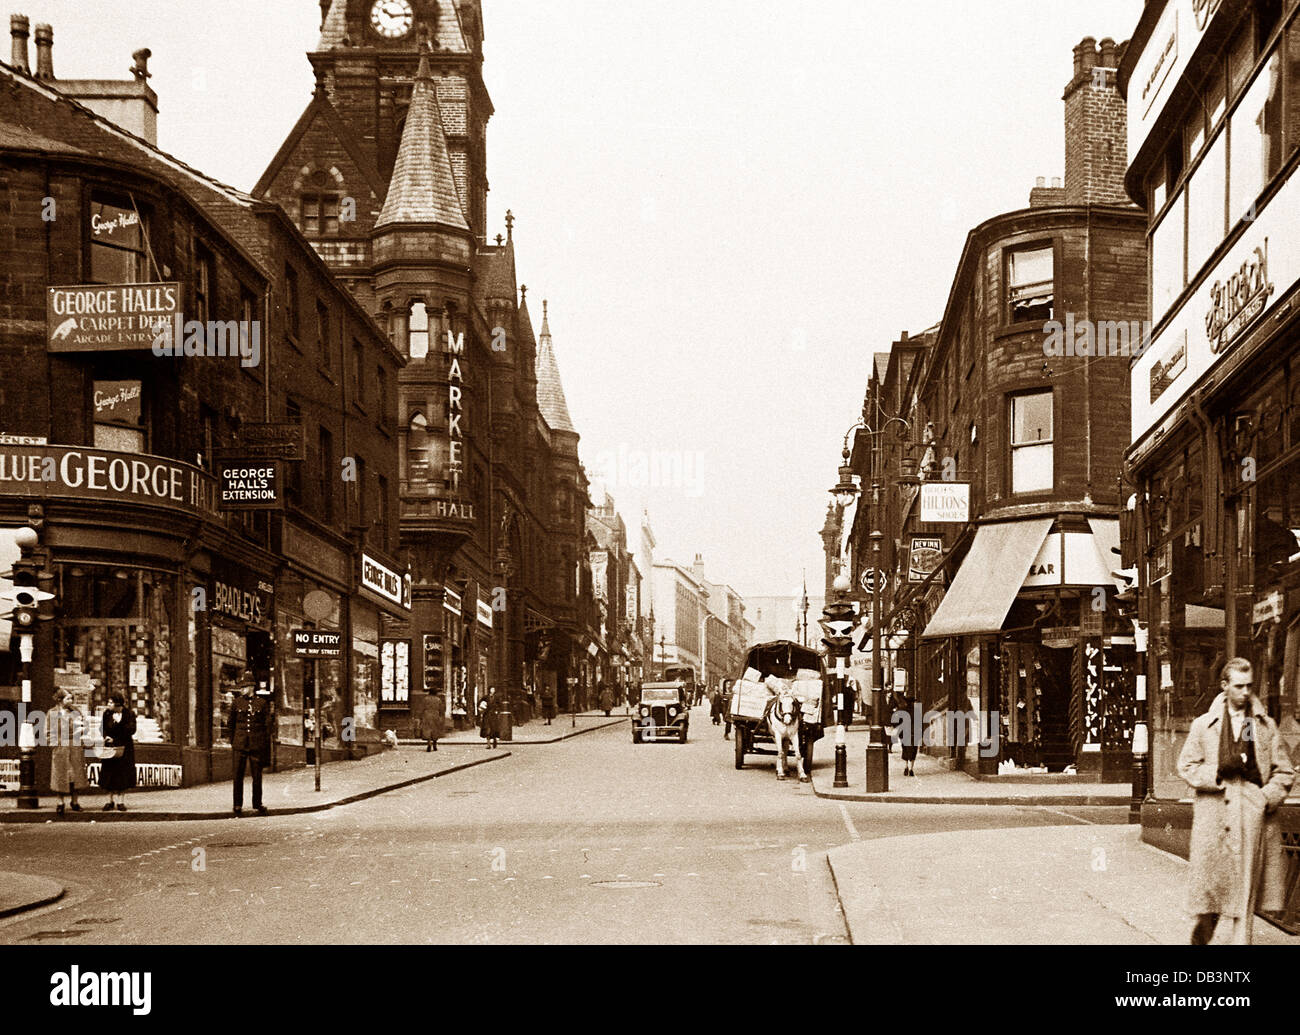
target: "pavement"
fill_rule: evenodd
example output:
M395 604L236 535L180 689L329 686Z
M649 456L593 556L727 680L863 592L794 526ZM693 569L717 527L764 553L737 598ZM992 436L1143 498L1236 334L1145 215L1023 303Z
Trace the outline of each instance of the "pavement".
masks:
M1023 775L977 779L962 771L949 769L938 760L921 753L916 760L914 776L905 776L900 750L896 745L889 756L889 792L865 793L865 761L869 732L866 726L851 726L846 733L849 788L835 788L833 767L820 767L813 773L813 785L816 796L841 801L905 804L1057 806L1127 806L1132 799L1131 783L1081 782L1079 777L1055 774ZM818 755L833 756L834 728L830 728L817 746Z
M629 723L629 715L624 706L620 706L608 717L601 711L559 714L548 727L543 720L535 718L527 723L512 729L512 740L498 742L503 745L544 744L556 743L613 725ZM438 740L439 745L476 745L481 747L484 743L476 727L468 730L451 732ZM401 745L424 745L425 741L413 738L400 740Z

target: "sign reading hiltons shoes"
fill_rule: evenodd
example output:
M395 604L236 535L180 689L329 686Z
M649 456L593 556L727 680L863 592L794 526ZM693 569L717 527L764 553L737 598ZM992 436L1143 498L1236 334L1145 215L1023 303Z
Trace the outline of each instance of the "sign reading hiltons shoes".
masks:
M157 326L169 322L180 310L181 286L177 283L142 283L122 285L81 285L50 287L47 294L47 349L51 352L73 352L151 349Z

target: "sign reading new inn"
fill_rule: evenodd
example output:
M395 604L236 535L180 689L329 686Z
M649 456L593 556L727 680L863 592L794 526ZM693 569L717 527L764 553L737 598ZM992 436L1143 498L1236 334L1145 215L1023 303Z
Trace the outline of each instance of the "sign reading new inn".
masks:
M47 346L49 352L66 352L144 350L152 347L157 327L170 321L180 312L181 291L179 283L144 283L123 285L79 285L50 287L47 294Z
M61 497L156 506L188 515L216 513L214 482L203 470L181 462L163 458L84 447L58 446L27 446L0 444L0 495L36 497L45 500Z

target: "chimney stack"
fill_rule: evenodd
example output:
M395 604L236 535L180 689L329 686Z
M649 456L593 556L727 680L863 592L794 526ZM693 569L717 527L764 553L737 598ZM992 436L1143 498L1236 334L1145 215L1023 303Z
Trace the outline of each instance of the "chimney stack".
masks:
M1114 71L1126 45L1117 45L1112 38L1103 39L1099 47L1094 37L1085 37L1073 50L1073 75L1065 90L1065 174L1062 201L1067 204L1132 204L1123 185L1127 167L1127 108L1118 88L1118 78Z
M44 80L51 80L55 79L52 61L53 31L49 24L42 23L35 26L35 42L37 54L36 73L36 78Z
M28 45L30 22L26 15L14 14L11 18L11 65L30 75L28 51Z

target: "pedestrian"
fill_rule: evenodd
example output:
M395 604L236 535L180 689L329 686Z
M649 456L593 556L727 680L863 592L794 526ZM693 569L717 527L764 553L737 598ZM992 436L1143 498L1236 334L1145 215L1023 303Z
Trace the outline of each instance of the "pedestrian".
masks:
M711 696L711 710L710 712L712 724L716 726L721 725L723 693L721 687L716 687Z
M919 726L919 700L912 694L908 692L898 696L895 714L901 712L906 715L906 719L899 723L898 734L902 749L901 753L904 764L904 776L915 776L915 764L923 734Z
M556 703L556 692L553 685L547 684L543 686L541 697L541 709L546 725L551 725L557 714Z
M87 788L84 742L85 724L84 716L72 703L72 696L67 690L55 690L53 707L47 718L47 734L51 749L51 765L50 786L59 799L55 808L58 815L65 814L64 795L69 795L71 811L82 811L77 799L77 791Z
M109 800L102 811L126 811L124 800L125 792L136 785L136 776L134 754L134 735L136 731L136 717L133 711L126 706L125 696L119 691L111 691L108 697L109 705L102 719L103 743L110 757L102 757L99 781L100 787L109 793Z
M262 774L270 759L270 704L267 693L255 693L255 681L252 673L245 671L239 677L236 687L238 694L232 706L229 737L233 751L233 813L237 818L243 815L244 775L246 768L251 769L253 809L261 816L269 814L262 801Z
M488 741L487 749L494 749L498 746L499 732L499 714L500 708L496 690L493 686L486 697L479 702L480 722L480 737Z
M445 733L445 696L439 692L425 695L423 701L419 702L420 710L417 716L417 729L420 736L426 740L426 752L438 751L437 742Z
M599 696L599 708L603 710L606 717L610 716L614 703L614 695L612 690L606 685L602 685Z
M1286 873L1278 808L1286 798L1296 777L1285 745L1259 699L1252 693L1253 669L1249 660L1234 657L1223 666L1219 693L1205 713L1194 720L1178 761L1178 773L1195 791L1190 850L1188 909L1197 918L1190 938L1193 945L1209 944L1221 916L1233 918L1232 943L1251 944L1255 910L1273 911L1282 909Z

